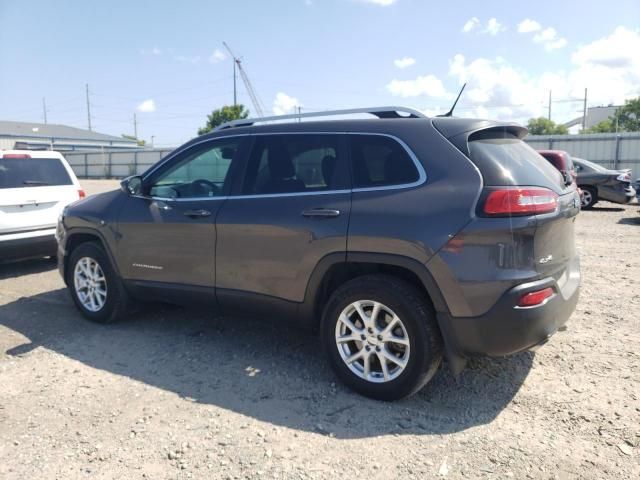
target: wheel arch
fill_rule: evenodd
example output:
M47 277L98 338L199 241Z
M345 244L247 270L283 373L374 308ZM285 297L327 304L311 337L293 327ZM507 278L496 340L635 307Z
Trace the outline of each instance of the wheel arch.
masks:
M308 282L305 294L305 300L300 306L300 316L310 329L317 329L322 312L323 305L335 289L347 281L360 276L377 273L392 275L406 281L425 293L427 297L437 312L449 312L443 296L434 278L425 266L416 260L402 256L390 254L358 252L328 254L318 264L314 270Z
M117 275L120 275L117 264L113 255L105 239L101 233L95 230L80 228L76 228L71 230L67 233L64 251L64 272L63 277L66 284L67 278L68 264L72 251L80 245L84 243L92 242L100 245L106 253L113 268Z

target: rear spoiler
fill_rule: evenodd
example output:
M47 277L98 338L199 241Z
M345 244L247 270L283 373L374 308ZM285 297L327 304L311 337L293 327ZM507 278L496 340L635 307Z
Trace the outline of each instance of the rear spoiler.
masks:
M466 119L458 118L434 118L432 121L435 128L456 147L466 155L469 156L468 146L468 142L471 136L475 136L479 134L489 134L494 133L498 136L505 133L515 136L519 139L523 139L528 133L528 129L516 123L510 122L499 122L487 120Z

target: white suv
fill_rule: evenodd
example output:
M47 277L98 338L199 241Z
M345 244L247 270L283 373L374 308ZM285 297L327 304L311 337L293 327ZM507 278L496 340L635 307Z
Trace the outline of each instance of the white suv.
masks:
M57 220L66 205L85 197L85 193L82 189L71 167L59 152L47 151L8 150L0 152L0 262L11 259L55 255L57 248L55 233Z

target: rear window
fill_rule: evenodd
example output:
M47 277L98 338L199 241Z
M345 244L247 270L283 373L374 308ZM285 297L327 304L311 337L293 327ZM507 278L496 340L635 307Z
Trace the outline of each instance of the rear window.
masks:
M15 188L45 186L73 185L72 181L66 169L59 159L35 158L20 158L16 159L6 158L0 158L0 188Z
M469 142L470 157L482 174L486 186L540 186L560 191L564 188L564 180L559 171L532 148L513 134L506 132L485 131L472 135Z

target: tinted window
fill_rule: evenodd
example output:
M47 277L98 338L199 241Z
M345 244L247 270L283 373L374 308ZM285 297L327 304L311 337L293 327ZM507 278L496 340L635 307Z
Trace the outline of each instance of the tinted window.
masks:
M405 149L396 141L390 137L375 135L349 135L355 188L376 187L412 183L419 179L419 173L414 163Z
M482 173L486 186L503 186L518 185L541 186L557 190L562 188L565 182L559 171L532 148L514 135L504 132L485 131L473 135L469 142L470 158Z
M169 168L156 177L150 189L150 194L157 197L172 198L216 197L222 195L232 161L238 152L240 140L230 139L208 143L203 146L194 147L194 149L184 153L181 158L176 160Z
M339 147L340 137L336 135L294 135L256 135L249 161L246 178L243 189L243 195L309 192L344 188L344 179L339 172Z
M59 159L31 158L18 159L0 159L0 188L14 188L44 186L49 186L72 185L72 181L64 166Z

